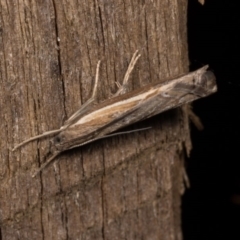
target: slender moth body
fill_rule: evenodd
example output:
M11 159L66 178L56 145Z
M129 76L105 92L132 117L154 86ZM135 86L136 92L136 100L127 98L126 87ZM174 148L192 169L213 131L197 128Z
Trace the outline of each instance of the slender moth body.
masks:
M217 91L217 88L214 74L207 70L208 66L205 66L195 71L167 81L163 83L154 83L122 95L125 91L128 78L136 62L140 56L135 52L131 61L127 72L124 79L123 84L119 89L115 97L104 101L96 105L93 102L96 90L98 79L99 63L97 68L96 79L92 98L79 109L76 113L71 116L59 130L50 131L38 136L31 138L16 146L14 150L28 142L39 138L58 133L51 141L51 150L52 155L33 176L34 176L59 154L64 151L87 144L98 139L114 135L107 135L119 129L170 109L175 108L184 104L209 95Z
M104 136L118 129L129 125L144 119L148 118L172 108L175 108L183 104L208 95L216 91L215 79L213 73L209 71L205 71L207 67L203 67L203 68L163 84L152 84L131 92L107 100L89 109L89 110L85 115L75 119L75 122L73 123L66 129L57 135L53 140L55 150L61 152L84 144L90 140Z

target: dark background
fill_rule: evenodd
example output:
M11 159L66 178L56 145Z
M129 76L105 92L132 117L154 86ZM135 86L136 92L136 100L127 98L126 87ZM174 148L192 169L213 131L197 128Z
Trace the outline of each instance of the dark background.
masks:
M190 69L193 70L206 64L210 64L210 68L215 74L217 79L218 93L194 103L194 111L201 119L204 125L205 129L200 132L192 125L193 150L190 159L186 161L187 170L191 184L191 188L187 190L183 198L183 211L182 215L184 240L230 239L240 239L240 159L239 154L240 146L239 142L240 132L240 83L239 79L240 61L239 47L240 43L240 9L238 5L238 1L216 0L206 0L205 5L199 4L197 0L189 0L188 17L188 26L189 56L191 64Z

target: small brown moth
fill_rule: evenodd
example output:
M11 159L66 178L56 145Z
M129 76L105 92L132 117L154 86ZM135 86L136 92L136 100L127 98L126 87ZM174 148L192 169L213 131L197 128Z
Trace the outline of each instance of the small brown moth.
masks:
M59 134L51 140L51 150L52 155L36 172L33 177L38 173L58 155L64 151L84 145L99 139L126 133L125 132L109 134L121 128L144 119L149 118L155 115L170 109L175 108L184 104L209 95L217 91L217 88L214 74L207 70L208 66L205 66L195 71L167 81L163 83L154 83L125 94L127 87L127 83L130 74L140 56L137 50L133 56L124 78L122 86L118 83L119 89L113 97L98 104L94 104L98 80L100 61L97 66L95 83L92 96L87 102L82 105L80 109L69 118L60 129L46 132L40 135L31 138L17 145L13 150L15 150L21 146L31 141L54 134ZM146 129L140 129L136 131L145 130Z

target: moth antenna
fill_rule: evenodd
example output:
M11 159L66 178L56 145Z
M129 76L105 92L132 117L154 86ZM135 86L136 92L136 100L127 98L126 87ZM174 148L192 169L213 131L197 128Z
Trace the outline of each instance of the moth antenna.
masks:
M20 147L34 140L38 139L54 134L58 133L66 129L75 119L75 118L79 117L80 114L84 114L86 110L86 109L95 99L97 88L99 77L99 70L101 61L99 60L97 64L96 70L96 74L94 86L92 96L87 102L83 104L81 108L76 112L65 122L64 126L57 130L48 131L44 133L28 139L17 145L11 150L14 151Z
M13 151L14 151L20 147L34 140L38 139L51 135L58 133L65 129L66 128L62 128L57 130L48 131L44 133L30 138L26 140L15 146L12 150Z
M147 128L143 128L127 131L119 132L107 135L100 137L98 137L94 139L92 139L78 145L74 146L68 149L71 149L83 146L90 143L95 141L98 140L107 138L119 135L127 134L141 131L143 131L153 128L151 127L145 127Z
M56 158L56 156L57 156L61 153L59 152L58 152L53 155L43 164L42 165L37 171L33 174L32 175L33 178L43 170L50 162Z

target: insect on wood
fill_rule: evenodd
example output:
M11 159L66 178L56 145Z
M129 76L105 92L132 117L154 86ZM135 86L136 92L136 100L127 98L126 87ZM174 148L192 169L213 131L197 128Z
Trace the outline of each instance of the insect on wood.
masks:
M208 66L205 66L195 71L161 83L154 83L133 91L126 93L128 79L131 72L140 56L136 50L131 60L122 85L117 84L119 88L117 92L113 97L98 104L94 104L99 76L99 72L100 60L97 65L95 81L92 96L87 102L82 105L80 109L69 118L60 129L46 132L40 135L31 138L15 146L14 150L27 143L34 140L51 135L58 134L50 141L51 145L50 151L52 155L33 175L33 178L38 173L58 155L62 152L70 149L85 145L96 140L116 135L137 131L145 130L147 129L140 129L127 132L111 133L121 128L150 117L170 109L175 108L184 104L209 95L217 91L217 88L214 74L210 71L207 71Z

